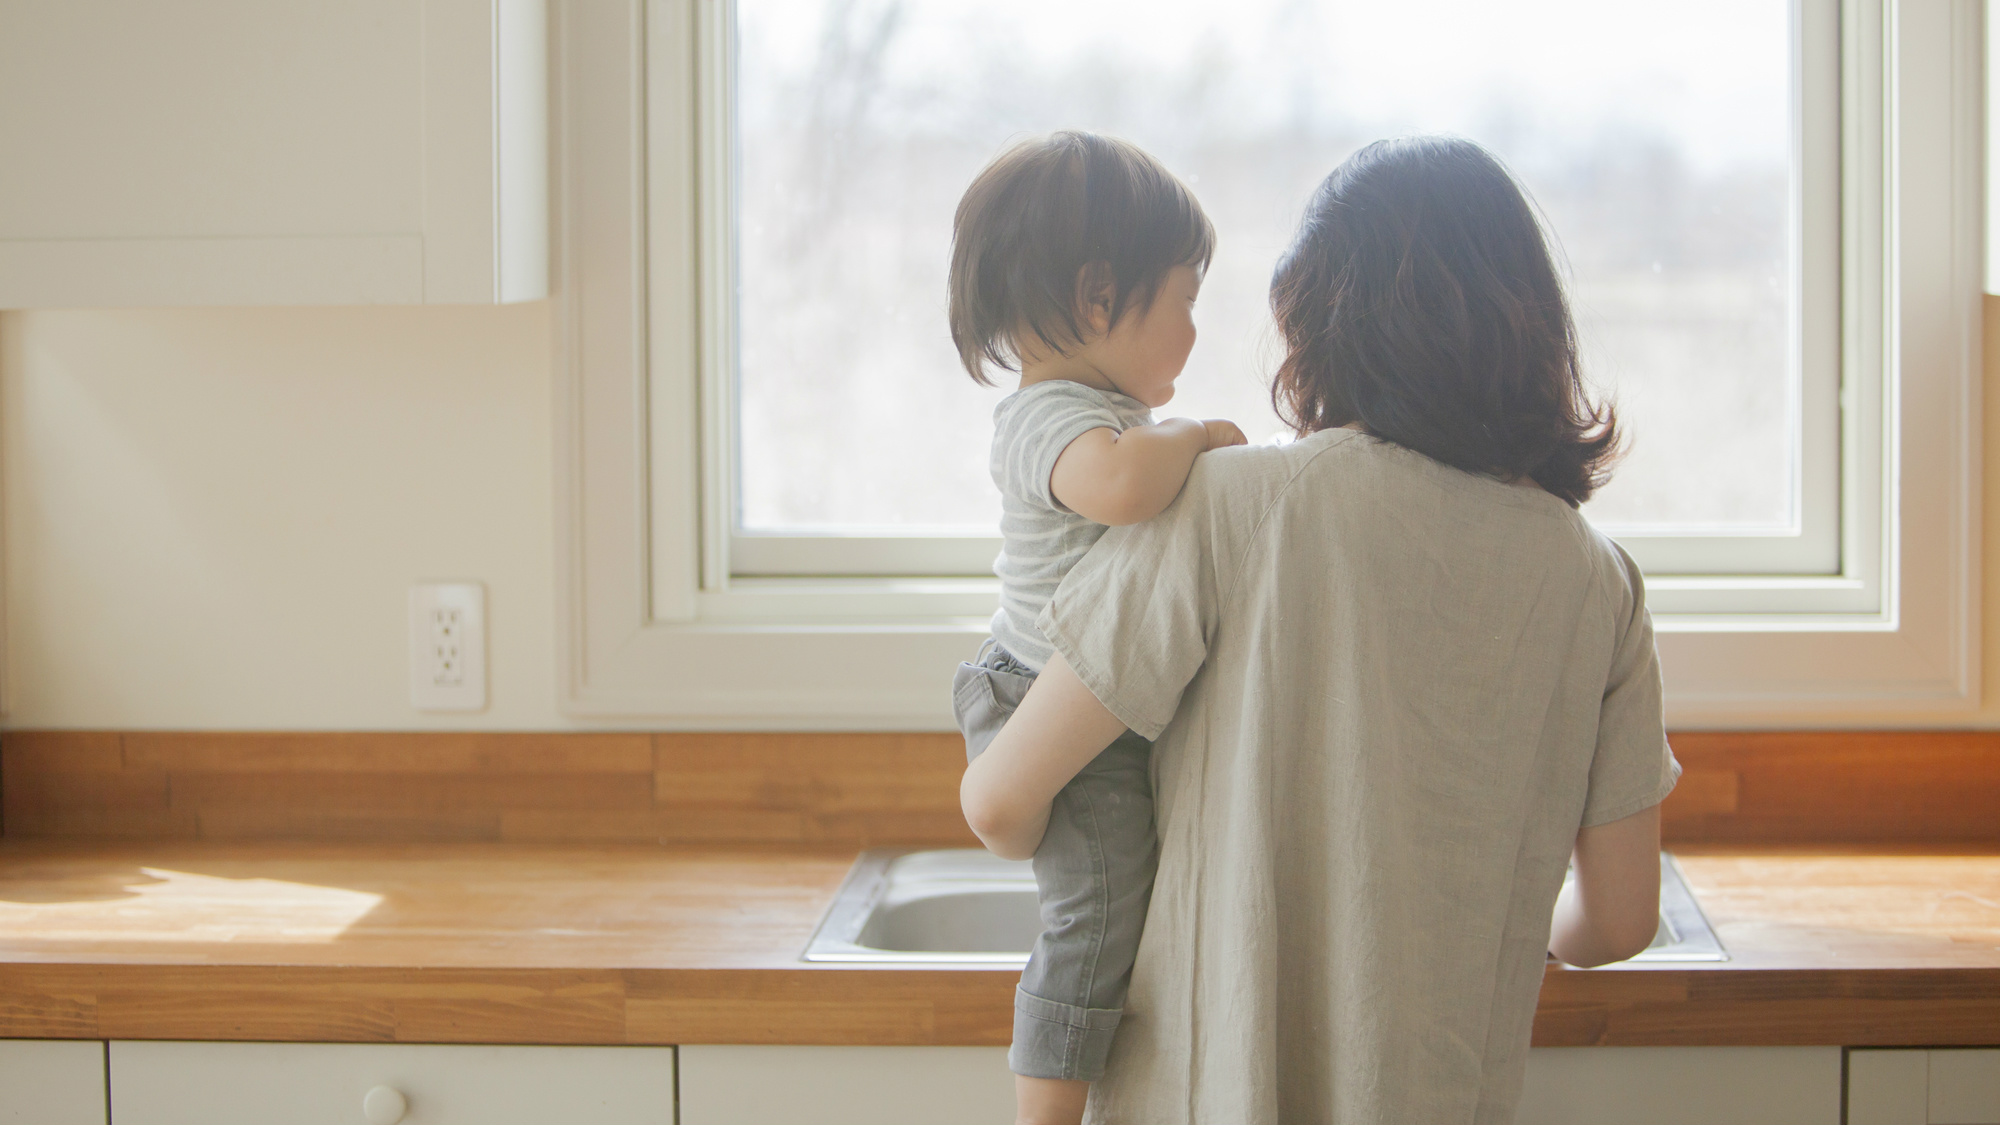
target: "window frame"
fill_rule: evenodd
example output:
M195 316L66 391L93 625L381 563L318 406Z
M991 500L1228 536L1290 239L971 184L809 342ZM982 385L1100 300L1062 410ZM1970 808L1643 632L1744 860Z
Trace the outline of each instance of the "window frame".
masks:
M681 728L949 729L948 676L984 634L996 584L974 577L751 575L730 572L730 512L709 498L728 468L710 434L731 423L728 401L703 376L721 369L730 328L721 303L702 298L728 253L726 224L704 218L701 201L727 198L727 162L702 154L700 137L727 136L727 103L699 75L729 63L724 0L560 0L557 6L559 203L557 418L560 707L579 718L637 718ZM1869 49L1841 51L1841 409L1853 456L1842 458L1842 573L1816 576L1665 576L1648 580L1667 678L1669 719L1676 727L1945 723L1978 706L1980 310L1983 190L1982 5L1836 0L1840 20ZM838 547L865 558L867 540ZM1832 13L1835 0L1803 0Z

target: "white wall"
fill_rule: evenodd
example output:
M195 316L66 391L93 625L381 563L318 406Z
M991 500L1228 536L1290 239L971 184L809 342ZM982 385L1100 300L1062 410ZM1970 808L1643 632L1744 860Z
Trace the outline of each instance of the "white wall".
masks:
M0 313L0 481L4 481L8 727L376 729L564 727L554 707L549 305L545 302L503 307L117 310ZM480 714L422 715L407 705L405 595L415 580L476 579L488 585L490 707Z
M499 307L242 309L0 312L0 497L5 517L7 726L18 728L259 729L549 729L572 725L554 706L549 308L547 303ZM407 706L404 601L409 584L427 578L477 579L488 584L490 708L473 715L422 715ZM2000 610L2000 454L1986 467L1986 604ZM1987 298L1987 448L2000 452L2000 298ZM2000 611L1988 612L1985 711L1967 726L2000 727Z

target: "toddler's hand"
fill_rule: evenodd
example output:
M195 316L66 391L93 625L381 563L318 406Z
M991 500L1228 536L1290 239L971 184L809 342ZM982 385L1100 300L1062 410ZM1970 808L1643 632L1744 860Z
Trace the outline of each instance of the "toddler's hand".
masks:
M1210 419L1203 422L1207 440L1206 451L1231 446L1248 445L1247 439L1238 426L1227 419Z

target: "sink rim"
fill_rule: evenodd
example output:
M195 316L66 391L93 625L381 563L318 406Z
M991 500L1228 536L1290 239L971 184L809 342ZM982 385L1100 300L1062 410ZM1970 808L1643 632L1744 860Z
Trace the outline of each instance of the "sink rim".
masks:
M805 962L1022 967L1028 962L1028 952L970 952L891 950L861 945L857 940L874 911L890 899L891 890L909 890L896 895L896 902L975 890L1013 890L1034 882L1028 862L999 860L977 849L878 848L861 851L799 958ZM1696 900L1671 852L1661 851L1660 913L1676 942L1614 965L1726 962L1730 958ZM970 870L938 864L942 871L927 873L920 870L896 877L894 870L906 856L958 854L975 866Z
M1660 913L1677 940L1673 945L1656 952L1649 949L1625 962L1614 964L1726 962L1730 958L1686 882L1685 877L1672 853L1662 850L1661 855Z
M977 849L880 848L861 851L801 956L801 960L818 963L940 964L1024 967L1029 957L1027 952L970 952L889 950L861 945L856 941L874 910L886 900L892 887L891 868L905 856L952 852L986 855ZM910 877L907 883L934 887L933 895L977 887L1016 886L1034 884L1031 872L1023 878L1004 878L993 875ZM1012 862L987 856L989 868ZM1027 864L1021 861L1018 867L1025 871Z

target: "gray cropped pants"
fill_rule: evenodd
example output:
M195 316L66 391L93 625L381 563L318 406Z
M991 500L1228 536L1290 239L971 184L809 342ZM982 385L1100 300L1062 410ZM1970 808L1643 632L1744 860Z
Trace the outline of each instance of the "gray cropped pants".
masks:
M1156 872L1157 850L1150 771L1151 744L1128 730L1094 759L1056 795L1046 833L1033 858L1043 930L1036 941L1017 991L1010 1070L1026 1077L1095 1081L1101 1074L1121 1014ZM983 752L1025 696L1036 675L989 639L974 662L961 664L954 679L954 705L970 759Z

